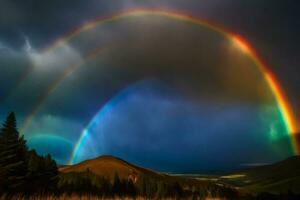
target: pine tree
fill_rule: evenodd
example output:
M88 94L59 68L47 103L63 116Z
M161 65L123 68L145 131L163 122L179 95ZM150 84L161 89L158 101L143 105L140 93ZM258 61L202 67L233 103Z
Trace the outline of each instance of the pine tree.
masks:
M167 188L166 184L162 181L159 181L157 185L157 194L159 199L160 199L167 196L167 191L166 187Z
M139 183L140 193L142 196L146 196L146 189L147 187L146 178L144 174L142 174L141 176L140 174Z
M126 190L127 195L129 195L131 197L135 197L137 194L135 186L132 180L130 178L127 183Z
M27 166L26 155L27 151L26 142L23 136L19 137L19 133L17 130L15 114L12 111L7 118L1 130L0 139L0 168L1 174L2 184L4 191L12 192L13 191L21 191L24 187L27 171Z
M35 150L31 150L33 151L29 151L27 155L28 157L28 177L27 181L31 182L30 183L30 187L28 187L27 191L30 193L34 191L35 192L39 192L40 181L42 172L41 165L41 159L37 154Z
M58 171L57 166L55 162L51 157L49 154L47 156L43 157L38 155L35 150L32 150L27 153L28 161L28 174L27 181L31 182L30 187L27 188L27 192L44 192L42 193L49 192L55 190L57 185L58 179Z
M118 173L116 172L114 176L113 186L112 189L113 195L121 196L121 183Z
M48 184L48 186L53 186L50 188L46 188L49 189L56 189L52 187L55 186L56 186L58 181L58 169L56 163L52 158L50 154L48 154L44 159L44 181L49 183Z

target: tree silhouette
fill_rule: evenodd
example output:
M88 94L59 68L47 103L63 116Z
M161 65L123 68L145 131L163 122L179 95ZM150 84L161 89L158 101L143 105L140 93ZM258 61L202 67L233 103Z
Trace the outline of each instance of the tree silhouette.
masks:
M114 195L121 196L121 183L118 173L116 172L114 176L113 186L112 187L112 191Z
M3 125L3 127L0 131L0 193L28 193L49 192L55 189L57 184L57 178L58 172L57 167L55 162L50 155L43 157L38 155L34 150L28 151L24 137L19 135L17 128L15 115L12 111L8 116L6 120Z
M8 191L20 191L24 186L26 182L27 168L27 161L26 157L27 151L26 142L23 136L20 137L16 127L16 120L15 115L12 111L7 118L1 130L0 139L0 165L2 180L2 189Z
M127 183L126 190L127 195L131 197L135 197L137 194L136 188L132 180L130 178Z
M31 183L29 187L27 187L27 192L49 192L55 190L56 188L57 183L58 179L58 172L56 164L49 154L47 156L43 157L38 155L35 150L31 150L33 151L28 152L28 179L27 181Z

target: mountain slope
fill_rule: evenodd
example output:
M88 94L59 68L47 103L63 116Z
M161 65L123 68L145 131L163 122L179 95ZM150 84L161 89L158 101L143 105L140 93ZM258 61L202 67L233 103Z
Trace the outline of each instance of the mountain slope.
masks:
M276 193L292 191L300 194L300 156L295 156L274 164L257 167L242 170L228 176L224 176L223 179L224 182L232 184L251 191L258 192L267 192Z
M100 156L100 157L93 159L84 161L78 164L70 166L67 166L60 168L60 172L64 173L73 172L80 172L88 170L92 171L95 174L106 177L111 179L113 178L115 173L117 172L121 179L126 179L130 177L134 179L138 177L142 174L149 175L153 177L164 177L165 175L143 168L136 166L125 161L121 159L111 156Z

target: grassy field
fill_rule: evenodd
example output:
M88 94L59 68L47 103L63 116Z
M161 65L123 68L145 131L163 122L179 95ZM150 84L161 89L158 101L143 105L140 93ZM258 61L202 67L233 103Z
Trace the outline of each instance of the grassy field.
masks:
M62 195L60 196L42 196L26 197L16 196L9 198L12 200L130 200L134 198L124 197L120 198L120 197L111 198L107 198L92 196L87 196L69 195ZM226 199L212 197L208 197L204 200L224 200ZM142 197L136 197L135 200L149 200L149 199ZM172 200L176 198L166 198L164 199L159 199L162 200ZM1 200L5 200L8 198L2 195ZM190 198L186 200L193 199L191 198Z

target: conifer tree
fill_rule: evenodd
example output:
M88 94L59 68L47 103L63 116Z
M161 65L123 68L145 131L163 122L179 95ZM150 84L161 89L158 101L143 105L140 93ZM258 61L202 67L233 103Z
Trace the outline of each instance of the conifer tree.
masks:
M112 186L112 191L114 195L121 196L121 183L118 173L116 172L114 176L113 187Z
M44 180L47 181L48 181L48 185L53 186L57 185L58 179L58 169L56 163L52 158L50 154L48 154L44 159ZM53 187L51 188L47 188L50 189L54 189Z
M130 178L127 183L126 190L127 195L129 195L130 197L134 197L137 195L136 192L137 194L135 186L132 180Z
M52 156L48 155L44 157L38 155L35 150L34 150L27 152L28 162L28 177L27 181L31 182L30 186L32 186L27 189L28 192L32 192L32 191L36 192L40 191L41 192L48 191L55 189L56 185L57 185L58 173L57 167L55 161L50 157Z
M1 130L0 137L0 167L3 190L8 192L17 191L21 191L23 188L26 180L27 168L26 154L27 152L26 142L23 136L19 137L19 133L17 130L15 114L12 111L7 118Z

